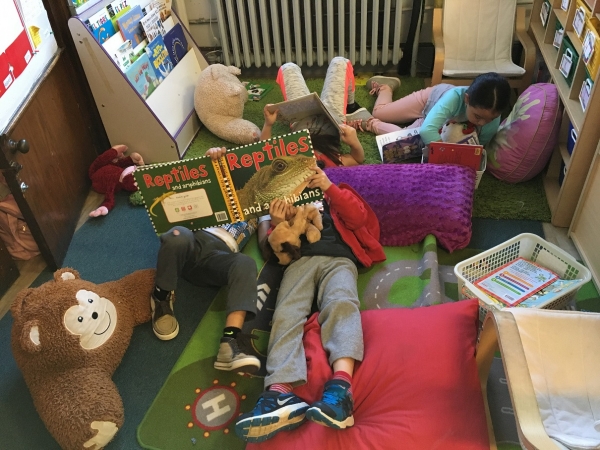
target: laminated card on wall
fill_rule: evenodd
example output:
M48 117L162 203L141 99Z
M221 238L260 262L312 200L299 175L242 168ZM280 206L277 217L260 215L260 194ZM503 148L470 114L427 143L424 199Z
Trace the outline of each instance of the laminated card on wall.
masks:
M296 205L322 200L323 194L320 189L307 188L307 178L315 173L312 169L316 164L308 130L303 130L228 150L225 156L215 161L206 156L171 162L142 166L135 170L134 177L155 230L159 235L178 225L194 230L242 221L269 214L269 203L277 197Z

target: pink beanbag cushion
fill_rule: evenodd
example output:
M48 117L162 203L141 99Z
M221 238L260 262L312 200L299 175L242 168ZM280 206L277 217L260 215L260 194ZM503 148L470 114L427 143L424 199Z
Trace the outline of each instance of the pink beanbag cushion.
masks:
M427 235L432 234L436 237L440 245L450 252L467 246L472 236L472 223L471 219L476 172L467 167L449 164L375 164L350 167L341 167L329 168L324 171L334 184L345 182L358 192L366 201L374 211L380 223L380 241L383 246L406 246L421 242Z
M562 110L557 89L554 84L538 83L530 86L520 95L510 114L501 124L498 132L486 148L488 156L487 171L499 179L511 183L515 183L528 180L540 173L548 161L556 144L562 116Z
M464 301L411 309L401 308L365 311L361 313L365 345L364 360L356 365L353 380L355 426L342 430L336 430L308 421L295 430L281 432L261 444L248 444L246 449L274 450L345 449L422 450L426 449L467 450L489 449L486 415L475 360L475 352L478 318L478 304L476 300ZM332 375L320 338L320 328L315 313L306 324L304 341L308 370L308 382L293 391L310 404L321 398L323 385Z

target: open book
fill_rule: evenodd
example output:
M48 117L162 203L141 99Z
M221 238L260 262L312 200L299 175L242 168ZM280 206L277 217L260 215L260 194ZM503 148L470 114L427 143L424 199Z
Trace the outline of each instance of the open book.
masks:
M178 161L141 166L133 174L148 213L157 234L162 234L177 224L194 230L246 220L268 214L270 202L275 198L281 198L295 205L313 202L323 198L322 190L306 188L306 179L315 173L311 169L316 163L308 130L303 130L256 143L227 150L226 155L215 161L205 156Z
M375 136L380 155L383 163L397 163L405 160L422 156L424 144L420 136L420 128L410 128Z
M278 111L278 119L291 124L311 116L320 115L326 115L339 131L341 131L339 126L343 121L325 106L317 94L314 92L305 96L271 105L267 107L270 112Z

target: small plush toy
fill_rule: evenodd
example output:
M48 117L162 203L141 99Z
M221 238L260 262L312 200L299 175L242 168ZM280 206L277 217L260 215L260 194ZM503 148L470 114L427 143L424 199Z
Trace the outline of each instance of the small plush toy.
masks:
M90 167L89 172L89 176L92 181L92 188L97 192L105 196L101 206L89 213L89 217L96 217L106 215L114 207L115 199L115 194L121 190L132 192L138 191L132 174L136 167L144 164L142 156L138 153L132 152L129 157L124 155L128 148L126 145L116 145L97 157Z
M312 204L307 204L296 208L296 215L288 221L283 221L276 226L268 237L268 241L279 260L279 264L283 265L287 265L300 258L300 235L305 234L309 243L317 242L322 237L320 232L323 228L322 221L322 217L317 207Z
M122 400L111 378L128 346L135 326L151 319L150 298L154 283L155 270L151 269L137 271L118 280L100 284L84 281L76 270L64 268L54 272L54 279L36 288L25 289L18 294L11 307L14 320L11 332L11 343L13 355L29 389L36 409L49 432L64 450L98 450L104 447L123 425L124 415Z
M462 143L475 145L479 143L478 137L475 125L469 122L459 122L455 120L448 120L439 131L443 142L454 143Z
M198 77L194 97L195 109L201 122L214 134L224 140L237 144L250 144L259 140L261 132L257 125L243 118L244 105L248 100L248 93L246 88L238 78L241 73L240 69L234 66L225 66L221 64L212 64L202 71Z

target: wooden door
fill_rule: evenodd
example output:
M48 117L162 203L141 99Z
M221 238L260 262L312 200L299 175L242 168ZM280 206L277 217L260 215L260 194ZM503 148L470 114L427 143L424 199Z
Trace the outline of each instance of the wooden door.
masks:
M0 168L49 268L54 270L61 267L91 184L87 174L88 168L98 153L108 148L108 142L68 30L67 21L70 16L67 0L43 0L59 51L32 91L25 96L23 105L1 138ZM24 139L28 145L18 143Z

